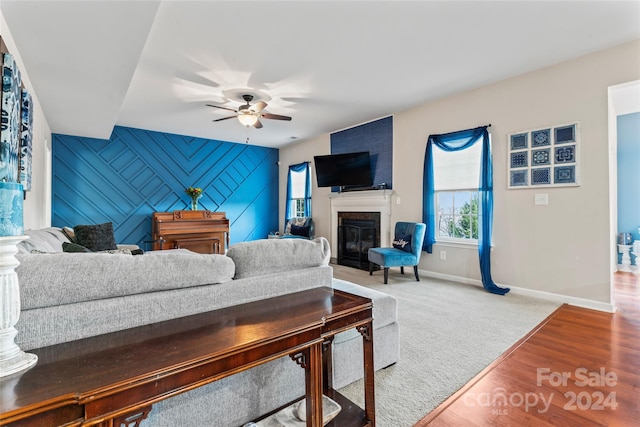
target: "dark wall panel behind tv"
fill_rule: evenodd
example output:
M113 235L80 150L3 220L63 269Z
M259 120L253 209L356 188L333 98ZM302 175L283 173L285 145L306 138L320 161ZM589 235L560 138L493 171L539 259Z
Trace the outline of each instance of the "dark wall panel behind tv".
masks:
M374 187L386 182L387 188L392 188L393 140L393 123L392 116L391 116L331 134L331 154L338 154L365 151L369 151L371 156L373 183ZM334 187L333 191L338 191Z

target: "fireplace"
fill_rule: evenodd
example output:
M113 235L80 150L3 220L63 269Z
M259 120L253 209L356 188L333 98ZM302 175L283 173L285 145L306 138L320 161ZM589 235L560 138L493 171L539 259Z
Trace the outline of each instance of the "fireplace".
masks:
M338 252L337 263L340 264L365 270L369 270L368 253L369 248L379 247L380 235L380 212L338 212Z
M338 263L339 245L340 224L342 226L342 219L346 218L350 220L370 220L374 217L369 214L375 214L376 242L376 247L386 247L391 245L390 233L391 198L394 192L388 188L383 190L370 190L334 193L330 193L329 197L330 201L331 220L330 229L330 241L332 257L331 262ZM369 224L358 223L354 226L364 228L369 227ZM357 255L359 260L361 255Z

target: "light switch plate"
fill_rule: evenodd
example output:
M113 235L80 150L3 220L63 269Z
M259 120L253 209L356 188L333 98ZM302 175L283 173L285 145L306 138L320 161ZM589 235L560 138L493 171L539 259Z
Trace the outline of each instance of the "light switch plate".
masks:
M535 194L535 205L548 205L548 194L546 193L542 193L538 194Z

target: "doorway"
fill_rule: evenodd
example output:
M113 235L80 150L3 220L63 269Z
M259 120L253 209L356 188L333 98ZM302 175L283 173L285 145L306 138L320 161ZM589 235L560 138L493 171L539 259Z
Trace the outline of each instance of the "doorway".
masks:
M608 87L609 145L609 188L610 234L612 237L610 251L611 255L610 280L610 296L611 306L615 309L616 305L615 302L614 275L618 268L618 255L617 236L619 232L618 221L618 210L619 204L618 195L619 191L618 186L618 117L629 114L640 112L640 80L630 82ZM635 234L635 238L640 238L640 235Z

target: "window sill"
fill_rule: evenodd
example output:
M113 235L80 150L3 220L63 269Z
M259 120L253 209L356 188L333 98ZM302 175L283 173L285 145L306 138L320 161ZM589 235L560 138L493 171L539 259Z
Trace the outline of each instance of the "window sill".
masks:
M454 247L470 249L476 249L477 251L478 245L478 241L451 240L437 240L434 246Z
M478 241L451 240L437 240L434 246L451 247L470 249L477 250L478 246ZM494 245L491 245L491 250L494 250Z

